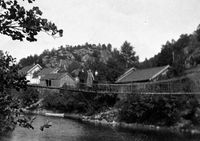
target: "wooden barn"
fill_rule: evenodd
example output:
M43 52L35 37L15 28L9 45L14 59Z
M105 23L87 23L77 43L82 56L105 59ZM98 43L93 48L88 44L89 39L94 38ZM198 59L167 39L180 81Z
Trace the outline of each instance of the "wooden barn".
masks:
M72 77L67 73L53 73L51 74L47 74L41 77L40 84L41 86L56 87L63 87L61 86L66 85L74 87L76 86L76 83L73 77Z
M168 65L166 66L156 67L152 68L142 69L138 69L132 68L127 71L122 75L120 76L116 82L116 83L120 84L122 84L118 86L119 92L124 93L132 91L135 92L139 92L146 91L146 84L148 84L150 82L154 82L159 80L164 79L167 77L167 73L169 70L170 66ZM122 98L124 97L123 95Z
M134 83L149 82L156 81L162 78L163 77L165 77L170 67L169 65L165 66L151 68L143 69L138 69L132 68L127 71L117 79L116 83L125 84L130 83Z

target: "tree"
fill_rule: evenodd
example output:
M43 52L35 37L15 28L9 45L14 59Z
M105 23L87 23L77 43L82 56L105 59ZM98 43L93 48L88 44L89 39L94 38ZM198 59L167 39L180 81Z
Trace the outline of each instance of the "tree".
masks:
M110 43L107 45L107 48L111 53L112 49L112 45Z
M0 0L0 34L10 36L14 40L18 40L23 41L24 39L31 42L34 41L38 41L35 37L39 32L43 31L53 36L59 33L59 36L62 36L63 31L58 29L55 24L50 22L46 19L42 18L42 11L40 11L38 7L34 7L29 10L27 10L19 4L17 0ZM18 73L19 67L16 63L14 58L7 54L1 52L0 59L0 117L0 133L9 131L14 128L15 124L20 123L18 124L22 126L28 128L33 128L30 123L28 123L27 119L21 119L16 117L20 112L19 103L19 99L15 99L11 94L12 90L17 89L15 90L25 89L27 85L27 80L26 82L25 76L22 76ZM29 4L35 0L27 0Z
M195 32L197 40L200 41L200 26L199 24Z
M167 41L165 45L163 45L161 51L159 55L158 54L157 66L172 65L173 61L173 52L174 54L173 47L173 41L172 43L168 41Z
M9 131L10 130L14 128L14 126L18 121L15 117L14 113L18 113L19 110L18 100L15 99L11 94L11 90L16 89L16 90L25 89L26 87L27 82L24 76L19 75L18 72L19 67L16 65L15 60L16 59L13 59L11 55L5 54L0 57L0 114L0 133Z
M174 56L174 60L172 64L172 65L174 72L173 70L174 75L182 75L185 69L185 61L187 57L184 53L184 48L188 46L190 42L190 36L186 34L182 34L182 36L181 34L179 38L173 45Z
M121 54L123 58L123 63L124 61L125 67L126 69L132 67L138 63L139 59L139 58L140 57L136 56L136 52L132 49L134 48L129 42L125 41L121 47Z
M50 22L46 19L42 18L42 12L38 7L34 7L29 10L27 10L22 6L19 4L17 0L0 0L0 6L1 10L0 15L0 33L9 36L14 40L18 40L22 41L25 39L29 41L38 41L35 37L39 32L43 31L50 35L55 36L58 32L59 36L62 36L63 32L63 30L59 30L54 23ZM36 0L28 0L29 4Z
M110 83L115 83L115 82L120 75L122 75L122 72L123 74L125 70L124 69L120 64L118 60L112 57L113 58L109 58L108 62L107 60L106 71L107 69L106 73L106 77L107 81L112 82Z
M40 64L43 68L44 65L42 61L42 58L39 56L35 54L34 56L31 55L26 58L22 58L19 63L21 66L22 67L33 65L35 63L36 64Z

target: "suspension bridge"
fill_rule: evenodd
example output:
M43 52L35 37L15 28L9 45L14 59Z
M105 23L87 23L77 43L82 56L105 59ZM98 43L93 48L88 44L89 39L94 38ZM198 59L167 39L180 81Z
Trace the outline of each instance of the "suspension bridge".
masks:
M120 84L105 84L101 83L95 84L94 83L92 87L86 87L88 86L84 83L80 83L76 85L78 86L64 85L63 87L59 87L35 85L28 85L28 87L30 87L42 89L63 90L73 92L91 93L102 94L200 94L200 88L199 86L192 83L193 82L186 81L183 77L182 79L178 78L180 79L175 79L159 81L155 82L136 83Z

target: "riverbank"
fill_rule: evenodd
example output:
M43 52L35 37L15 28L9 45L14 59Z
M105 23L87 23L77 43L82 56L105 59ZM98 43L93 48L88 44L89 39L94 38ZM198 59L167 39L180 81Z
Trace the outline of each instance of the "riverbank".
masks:
M34 114L46 116L57 117L66 118L79 121L80 122L82 122L92 124L96 124L113 127L116 128L122 128L134 130L150 131L161 132L167 132L179 134L187 134L196 135L200 135L200 130L198 129L188 129L184 128L184 129L178 126L168 127L159 126L153 125L148 125L136 123L130 123L120 122L110 119L114 119L113 113L117 112L115 111L117 110L112 110L97 114L96 115L88 116L81 114L62 113L60 113L48 110L33 110L35 111L24 110L25 113L30 114ZM110 118L105 118L105 116L109 117Z

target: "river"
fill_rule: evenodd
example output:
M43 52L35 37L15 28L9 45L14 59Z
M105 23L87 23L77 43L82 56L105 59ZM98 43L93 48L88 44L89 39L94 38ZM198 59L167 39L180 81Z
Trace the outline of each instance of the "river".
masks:
M20 127L16 127L16 128L13 132L8 135L0 137L0 141L198 141L200 140L200 136L198 137L189 136L177 134L159 132L155 133L156 132L132 131L123 129L119 129L103 126L91 124L87 124L72 120L68 119L51 117L37 116L37 117L33 123L33 125L35 129L34 130L30 129L25 129ZM40 130L40 126L44 124L47 120L52 122L52 126L49 128L45 128L43 132Z

